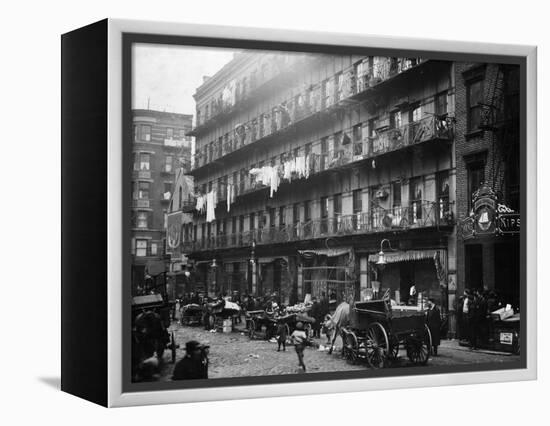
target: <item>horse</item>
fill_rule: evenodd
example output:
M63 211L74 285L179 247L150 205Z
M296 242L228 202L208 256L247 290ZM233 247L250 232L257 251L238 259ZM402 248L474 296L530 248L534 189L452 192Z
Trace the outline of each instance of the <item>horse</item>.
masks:
M325 323L325 327L330 330L332 330L332 337L330 341L330 348L328 353L331 354L334 348L334 344L336 339L341 333L341 329L349 324L350 316L350 304L345 301L339 304L336 309L334 313Z

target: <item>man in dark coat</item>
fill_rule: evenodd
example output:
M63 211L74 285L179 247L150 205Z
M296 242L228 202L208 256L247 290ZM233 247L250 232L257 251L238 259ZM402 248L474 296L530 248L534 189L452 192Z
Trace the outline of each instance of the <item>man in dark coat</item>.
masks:
M316 297L313 297L313 302L310 313L311 317L315 319L315 321L313 324L313 337L316 338L320 338L321 322L322 324L323 315L321 311L322 308L320 303L319 302Z
M173 372L172 380L208 379L208 360L207 353L208 347L203 346L198 342L193 340L186 343L186 355L176 365Z
M434 300L430 298L429 303L429 308L427 314L426 322L430 331L432 340L432 352L434 356L437 356L438 348L440 344L440 340L441 318L440 311L437 307Z

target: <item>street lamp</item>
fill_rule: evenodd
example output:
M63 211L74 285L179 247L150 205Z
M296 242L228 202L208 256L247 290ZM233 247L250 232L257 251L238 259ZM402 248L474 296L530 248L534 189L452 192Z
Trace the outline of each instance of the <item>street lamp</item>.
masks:
M377 259L376 265L382 270L385 266L387 263L383 249L384 242L387 242L388 245L390 250L394 250L391 246L390 241L387 239L382 239L380 245L380 251L378 254L378 261Z

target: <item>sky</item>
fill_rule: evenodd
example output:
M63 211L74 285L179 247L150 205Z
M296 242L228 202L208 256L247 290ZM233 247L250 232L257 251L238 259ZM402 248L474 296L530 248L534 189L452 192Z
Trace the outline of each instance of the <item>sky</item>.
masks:
M133 96L132 107L146 109L149 101L150 109L195 115L195 102L193 96L197 87L202 84L203 76L212 76L227 63L231 60L236 50L232 49L199 47L188 47L152 44L134 44L133 49Z

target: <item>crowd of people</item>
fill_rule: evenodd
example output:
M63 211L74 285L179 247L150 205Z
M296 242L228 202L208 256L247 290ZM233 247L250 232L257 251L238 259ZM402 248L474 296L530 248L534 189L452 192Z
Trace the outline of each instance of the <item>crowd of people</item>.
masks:
M490 291L479 289L466 289L463 295L459 299L456 307L457 317L457 325L458 339L462 341L467 341L472 349L478 349L482 343L487 340L492 327L491 313L503 306L502 302L495 291Z

